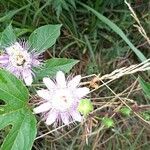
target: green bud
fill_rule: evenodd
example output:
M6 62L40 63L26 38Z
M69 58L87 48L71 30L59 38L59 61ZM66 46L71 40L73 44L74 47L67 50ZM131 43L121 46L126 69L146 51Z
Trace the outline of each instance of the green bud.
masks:
M92 110L93 112L93 106L90 100L91 99L84 99L80 100L79 104L77 110L78 108L78 111L86 117Z
M150 111L148 109L147 111L141 112L142 117L147 121L150 121Z
M114 123L113 119L106 117L105 116L102 120L103 125L107 127L108 128L115 126L114 125Z
M121 113L125 116L130 116L131 112L131 111L132 110L127 107L122 107L120 110Z

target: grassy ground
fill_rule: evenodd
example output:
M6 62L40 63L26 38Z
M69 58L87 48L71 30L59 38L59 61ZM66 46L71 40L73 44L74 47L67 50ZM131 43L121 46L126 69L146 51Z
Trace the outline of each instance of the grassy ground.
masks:
M138 24L135 19L130 15L131 11L123 0L78 0L11 0L0 0L0 27L1 32L10 22L14 26L19 37L26 37L37 27L47 24L62 24L61 35L56 45L45 53L45 59L51 57L63 57L79 59L80 63L74 68L73 72L77 74L87 75L96 74L101 76L110 73L114 70L125 66L129 66L136 63L140 63L141 55L137 56L130 45L126 42L126 38L148 58L150 57L149 48L149 44L147 38L140 33L138 29L134 25ZM103 83L99 81L89 85L91 89L96 91L91 94L91 98L94 105L95 111L89 115L85 122L80 124L72 125L69 127L64 127L56 130L52 127L46 126L43 122L39 121L38 125L39 131L33 149L38 150L64 150L68 149L73 150L79 149L90 150L150 150L150 133L148 121L150 121L150 112L149 99L144 96L137 80L139 74L146 80L150 82L147 72L142 72L121 77L107 85L113 90L111 91L108 87L104 86L96 90L96 88L102 85ZM150 34L150 19L149 10L150 4L149 0L130 0L131 7L133 8L145 31L148 37ZM108 18L111 23L115 23L125 34L127 38L119 36L121 30L117 30L116 26L112 26L108 21L103 21L87 8L83 4L87 5L94 10ZM129 115L120 112L125 103L132 109ZM106 122L108 122L113 120L114 124L112 127L108 128L102 119L103 117L113 118ZM89 77L84 80L92 82L93 77ZM43 134L48 132L51 132L49 134L45 135Z

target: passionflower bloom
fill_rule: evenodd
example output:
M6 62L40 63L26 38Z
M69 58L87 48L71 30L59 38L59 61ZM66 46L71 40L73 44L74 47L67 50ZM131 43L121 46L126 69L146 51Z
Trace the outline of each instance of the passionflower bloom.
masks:
M56 81L52 81L51 79L46 77L44 78L43 79L44 84L46 85L47 89L42 89L37 91L37 94L44 100L42 104L37 107L33 110L35 114L42 113L44 113L44 119L46 119L46 123L47 125L51 125L53 123L58 124L63 123L66 125L67 125L72 121L77 121L81 122L82 118L82 117L77 109L79 102L79 101L89 93L89 89L86 87L78 87L81 79L81 76L79 75L76 76L72 79L70 81L66 81L64 73L62 71L58 71L56 75Z
M27 43L24 42L20 43L16 42L10 46L5 48L5 52L1 55L0 56L0 67L5 69L12 73L13 74L17 77L23 79L25 81L26 85L31 85L33 80L33 76L32 67L36 67L40 65L40 61L38 59L38 54L30 52L28 52L29 47L28 47Z

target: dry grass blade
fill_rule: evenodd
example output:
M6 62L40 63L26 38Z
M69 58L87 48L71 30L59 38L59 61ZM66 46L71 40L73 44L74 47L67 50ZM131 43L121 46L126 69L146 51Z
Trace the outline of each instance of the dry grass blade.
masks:
M136 14L129 3L125 0L125 4L126 3L128 7L131 12L131 15L135 20L138 24L139 25L134 25L138 30L142 36L146 39L149 45L150 45L150 40L146 33L139 20Z

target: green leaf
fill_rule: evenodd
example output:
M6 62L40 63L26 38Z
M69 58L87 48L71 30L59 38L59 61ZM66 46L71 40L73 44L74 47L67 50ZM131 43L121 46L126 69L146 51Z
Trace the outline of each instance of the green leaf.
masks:
M71 70L73 66L79 62L80 61L72 59L60 58L53 58L48 60L43 64L44 65L40 68L42 69L36 68L35 71L36 75L38 79L40 79L47 76L55 76L57 71L61 70L62 71L65 73L67 73Z
M16 36L14 32L14 30L13 30L11 25L10 25L2 32L0 40L0 48L4 48L4 47L8 46L16 41Z
M144 93L144 95L148 97L149 99L150 97L150 83L146 82L140 77L139 80L140 85Z
M124 33L117 25L107 18L101 14L90 7L78 1L78 3L84 7L88 10L92 12L95 16L107 25L122 38L128 45L133 51L141 61L145 61L147 59L140 50L137 49L130 41Z
M11 124L11 128L8 134L4 140L3 144L2 144L0 149L3 150L30 150L33 144L34 139L36 135L36 121L35 117L32 113L28 105L29 95L27 88L23 85L23 83L14 76L6 71L1 69L0 70L0 104L2 104L2 99L5 103L4 105L0 105L0 130L8 126L9 129Z
M56 41L60 34L60 31L61 25L47 25L40 27L37 29L30 35L29 40L28 42L30 43L28 44L32 46L30 47L39 53L42 53L43 52L47 49L51 47L53 45L54 45Z

